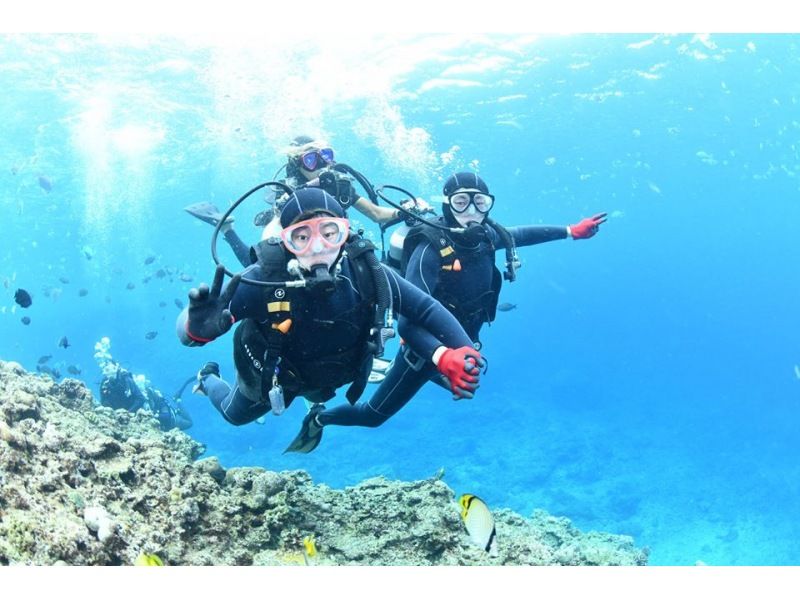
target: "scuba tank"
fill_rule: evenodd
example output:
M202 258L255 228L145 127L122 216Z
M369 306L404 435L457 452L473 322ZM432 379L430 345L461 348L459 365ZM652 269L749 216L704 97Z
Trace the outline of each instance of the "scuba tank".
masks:
M405 240L411 230L411 226L404 222L403 225L395 229L392 234L389 241L389 250L386 259L386 264L392 268L398 271L400 270L402 263Z
M435 210L431 207L423 209L417 207L417 198L406 190L394 185L383 185L374 192L389 205L400 211L398 218L380 225L382 252L381 261L400 273L405 241L412 228L424 223L434 228L450 231L459 229L450 229L432 222L425 216L435 214ZM384 189L391 189L401 192L410 198L414 204L410 209L405 208L390 200L383 193ZM402 221L402 225L394 230L391 235L388 256L386 251L384 236L387 228L394 226Z
M410 233L421 225L425 225L436 228L436 223L432 222L430 218L422 218L423 215L430 214L435 217L435 210L430 208L423 211L412 208L413 213L421 217L419 218L405 217L402 225L394 229L390 237L388 254L384 253L384 263L402 274L403 257L406 240Z

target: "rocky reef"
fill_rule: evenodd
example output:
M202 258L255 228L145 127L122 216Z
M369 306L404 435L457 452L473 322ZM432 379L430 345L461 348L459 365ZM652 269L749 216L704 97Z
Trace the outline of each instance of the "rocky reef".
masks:
M49 377L30 375L18 364L0 361L0 564L130 565L143 554L156 554L166 565L290 565L294 564L431 565L642 565L647 563L647 550L635 547L632 537L593 532L581 533L567 520L537 510L530 519L507 510L495 511L499 556L493 557L471 543L463 525L453 491L437 477L410 483L374 478L342 491L315 484L304 471L275 472L256 467L224 469L215 458L199 459L205 448L181 431L160 432L156 418L144 411L133 413L99 407L83 383L69 378L56 385ZM313 536L317 555L309 557L303 539Z

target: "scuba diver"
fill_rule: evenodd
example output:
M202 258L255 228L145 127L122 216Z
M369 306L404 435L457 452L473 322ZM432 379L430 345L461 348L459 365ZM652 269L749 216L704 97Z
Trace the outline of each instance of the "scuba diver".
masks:
M384 225L401 222L402 216L400 210L377 205L376 199L366 199L358 194L352 182L354 176L348 176L348 172L352 173L366 189L367 193L371 195L371 187L363 176L343 165L344 169L337 170L334 151L325 140L316 140L308 136L302 135L295 138L287 150L286 175L282 182L292 189L308 187L321 187L338 200L345 210L351 206L378 224ZM265 227L260 238L279 237L281 231L279 216L283 206L290 196L287 192L280 197L271 197L272 207L256 215L254 225ZM233 228L234 218L229 216L221 227L221 231L243 267L248 267L253 263L249 245L245 244ZM218 208L209 202L201 202L184 208L188 213L216 227L223 215ZM405 202L403 207L410 208L413 202Z
M393 336L392 319L397 313L404 319L400 331L419 359L444 376L454 397L472 397L478 386L479 376L485 362L453 315L432 298L378 262L372 243L350 231L342 204L320 187L308 187L292 191L280 212L281 239L268 238L253 248L258 262L233 277L223 290L224 265L218 264L211 288L204 284L189 291L189 305L178 317L175 328L183 345L201 346L226 333L235 322L241 322L233 335L236 382L232 387L221 378L218 363L207 362L198 373L195 391L206 395L226 420L236 426L248 423L271 411L278 416L298 395L315 404L304 418L302 430L286 450L292 452L310 452L321 439L315 418L339 387L350 384L345 396L352 405L365 390L374 356L381 356L386 338ZM406 403L415 388L400 384L391 394Z
M569 226L519 226L506 229L488 217L495 200L484 181L477 174L461 172L451 175L444 185L443 216L429 222L422 222L410 228L404 240L392 239L389 262L403 273L407 281L436 299L456 317L477 350L481 349L479 333L483 324L494 320L503 279L514 281L519 264L515 247L532 245L566 238L585 239L592 237L606 220L606 214L599 214ZM433 336L421 331L411 345L404 343L388 369L381 385L369 401L353 405L342 405L319 413L315 418L313 432L321 437L323 427L329 425L378 427L400 410L429 379L440 384L441 379L423 356L434 350L439 341ZM506 272L502 275L495 265L495 251L506 250ZM402 384L407 390L402 394L383 391L395 384ZM403 336L404 319L401 315L398 327Z
M150 411L158 418L160 430L165 431L175 428L185 430L192 427L192 418L182 406L181 395L184 390L196 378L193 377L186 381L169 400L143 375L134 375L114 360L110 354L110 340L105 337L95 345L95 358L104 374L100 384L100 404L113 409L123 409L133 412L143 409Z

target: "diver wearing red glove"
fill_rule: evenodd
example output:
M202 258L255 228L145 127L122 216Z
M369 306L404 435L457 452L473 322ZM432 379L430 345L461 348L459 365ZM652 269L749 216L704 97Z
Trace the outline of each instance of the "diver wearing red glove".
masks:
M601 213L568 226L548 226L530 225L505 228L488 218L495 200L484 181L475 173L458 173L451 176L444 185L443 216L431 221L450 230L445 231L426 224L412 227L404 241L401 262L394 264L410 282L436 299L457 318L477 351L481 349L479 333L484 323L494 321L502 280L514 281L519 264L515 248L568 238L585 239L594 236L606 219L606 213ZM450 390L454 399L472 399L479 373L485 373L486 361L482 356L470 353L469 348L445 349L440 339L400 317L397 329L406 341L386 372L386 378L370 400L353 405L344 405L319 413L315 424L319 430L326 425L361 426L376 427L398 412L415 393L394 394L383 392L396 384L408 389L418 388L431 380ZM502 275L495 265L495 252L506 250L506 271ZM423 356L432 355L435 368Z
M599 229L599 225L605 223L607 214L605 213L601 213L589 218L582 219L579 223L567 226L567 233L573 240L583 239L587 239L595 235Z

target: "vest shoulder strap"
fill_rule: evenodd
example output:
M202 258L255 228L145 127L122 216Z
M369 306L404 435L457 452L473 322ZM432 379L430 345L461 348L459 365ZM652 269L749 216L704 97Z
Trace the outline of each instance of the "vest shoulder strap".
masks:
M427 240L438 253L442 263L442 268L446 270L452 270L454 262L456 261L455 249L452 242L443 231L434 227L423 224L417 224L409 232L404 242L401 266L401 272L404 276L411 256L416 248L422 241ZM436 221L442 225L445 221L440 217Z

